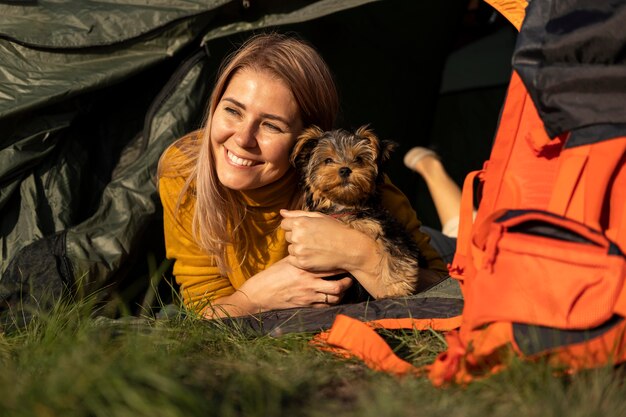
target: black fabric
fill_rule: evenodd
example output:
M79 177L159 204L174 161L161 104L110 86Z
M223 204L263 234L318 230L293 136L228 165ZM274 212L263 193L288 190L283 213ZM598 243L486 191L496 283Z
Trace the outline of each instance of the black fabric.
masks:
M36 241L28 246L28 250L21 251L10 263L0 282L0 329L4 330L16 326L20 327L27 324L35 311L41 309L48 309L64 296L73 292L73 275L70 263L65 254L65 234L61 233Z
M455 238L444 235L442 232L427 226L422 226L421 231L428 234L431 239L430 244L439 254L442 258L445 264L451 263L455 254L456 248L457 239Z
M463 308L463 300L458 298L428 297L408 297L368 301L354 304L346 304L325 308L310 308L279 310L272 311L252 316L235 318L219 319L208 321L213 324L219 323L238 328L245 332L268 334L275 336L297 332L317 332L329 329L332 325L337 315L342 314L363 321L369 321L388 318L412 318L416 319L449 318L460 315Z
M564 330L541 326L537 326L515 323L513 325L513 335L515 340L522 352L526 355L532 355L552 349L560 347L589 341L602 335L623 321L623 317L616 315L601 325L594 328L579 330Z
M568 242L582 243L592 245L598 245L595 241L579 233L564 226L550 222L544 219L529 219L519 223L508 227L509 232L514 233L523 233L531 235L543 236ZM576 223L583 227L589 234L593 234L607 240L608 246L607 255L625 256L619 246L604 236L600 231L591 228L574 220L565 218L559 215L550 212L539 210L524 210L508 210L501 216L493 221L500 223L527 214L538 214L536 215L556 219L554 221L563 220L569 223Z
M520 75L530 94L550 137L582 127L599 124L626 123L626 29L626 1L570 0L536 0L530 2L526 10L526 17L522 25L513 57L513 67Z
M586 127L575 130L571 132L570 136L564 146L564 148L574 148L572 147L587 145L620 137L626 136L626 123L624 124L603 124Z

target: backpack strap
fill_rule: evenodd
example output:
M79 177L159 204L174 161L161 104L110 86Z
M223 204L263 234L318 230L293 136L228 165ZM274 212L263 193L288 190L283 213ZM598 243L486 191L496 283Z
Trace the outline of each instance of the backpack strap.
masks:
M626 151L626 139L607 140L581 146L566 148L561 152L559 170L549 207L550 212L579 221L596 230L602 230L601 221L608 191L617 169L621 167L623 156Z
M365 322L340 314L336 318L330 330L318 334L311 342L315 347L343 356L359 358L367 364L370 368L398 375L413 374L421 374L426 370L418 368L398 357L384 339L376 333L376 329L396 330L400 329L417 330L426 330L430 329L442 331L457 329L461 323L461 315L448 318L433 318L423 319L401 318L397 319L389 318Z
M365 362L370 368L398 375L403 375L415 372L416 368L409 363L399 358L381 336L376 333L370 325L356 319L343 315L338 315L331 329L316 336L311 342L319 349L326 350L339 355L349 357L354 356Z
M581 181L582 173L589 157L590 148L585 146L572 149L566 152L564 150L560 156L559 167L557 177L555 180L551 199L548 205L548 211L564 217L568 214L570 218L583 222L582 215L582 211L583 205L574 203L575 200L579 200L582 196L580 193L576 196L576 188L580 189L579 184Z
M469 250L470 241L474 217L474 184L476 177L481 178L485 170L477 170L469 173L465 178L461 196L461 201L459 225L455 255L452 263L448 266L450 275L457 280L462 281L465 275L465 270L472 267L471 263L467 257Z
M615 240L622 250L625 251L626 241L626 214L623 213L619 221L616 225ZM626 174L623 175L626 177Z

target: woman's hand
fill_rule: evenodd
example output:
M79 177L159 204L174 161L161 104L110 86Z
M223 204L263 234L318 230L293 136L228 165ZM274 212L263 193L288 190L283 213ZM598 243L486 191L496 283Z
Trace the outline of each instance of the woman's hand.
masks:
M253 314L270 310L300 307L325 307L339 303L345 292L352 284L352 278L347 276L343 278L334 280L327 280L323 277L334 275L341 271L328 271L317 273L311 272L295 267L285 258L248 279L234 294L214 300L211 307L205 311L205 316L209 318L219 316Z
M288 249L289 253L288 260L294 266L311 271L350 270L360 263L361 248L368 243L369 238L364 234L353 229L333 217L317 212L310 212L298 210L281 210L282 219L281 226L285 231L285 237L289 244Z
M311 271L343 270L353 274L367 264L367 268L373 267L380 258L378 251L378 246L372 238L361 232L330 216L317 212L310 212L298 210L281 210L282 219L281 226L285 231L289 254L287 259L292 265Z
M318 212L296 211L281 210L282 219L281 226L285 231L286 240L289 244L287 261L294 266L311 271L345 270L355 277L373 297L378 298L388 296L390 289L384 287L379 278L381 273L382 250L376 241L366 234L356 230L332 217Z

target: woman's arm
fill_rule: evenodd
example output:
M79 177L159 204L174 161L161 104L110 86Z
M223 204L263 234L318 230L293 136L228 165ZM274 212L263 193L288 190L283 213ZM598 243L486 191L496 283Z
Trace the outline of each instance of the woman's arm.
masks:
M339 303L344 293L352 285L352 279L348 277L336 280L327 280L323 279L337 271L327 271L320 273L309 272L294 266L285 258L250 278L239 288L233 294L216 299L203 309L202 314L208 318L235 316L259 313L265 311L301 307L324 307Z
M175 260L174 274L180 287L184 303L190 308L199 312L206 318L237 316L257 313L270 310L300 307L322 307L339 303L343 294L352 284L352 278L331 281L322 279L338 271L330 270L319 273L305 271L290 264L283 259L246 280L236 289L227 277L221 275L217 266L194 242L188 228L174 221L175 217L171 211L164 210L167 257Z
M194 242L188 229L173 221L174 215L168 210L164 210L167 257L175 260L174 274L181 289L183 300L188 307L201 313L205 317L210 318L248 315L270 310L300 307L322 307L339 303L343 294L352 284L352 278L330 281L322 278L331 275L339 271L330 270L318 273L305 271L290 264L284 259L275 263L246 280L236 289L227 277L221 275L218 267Z
M382 298L390 295L390 288L382 284L379 278L382 266L383 256L379 249L379 245L370 237L329 216L320 213L295 210L291 211L284 210L280 212L284 218L280 226L286 231L286 238L289 243L289 255L286 259L291 264L296 267L314 271L339 270L344 270L353 275L374 298Z
M163 205L164 229L167 257L174 260L174 274L180 287L184 303L190 308L209 318L215 317L238 316L276 309L299 307L320 307L337 304L346 290L352 283L351 277L333 281L323 280L324 276L332 275L337 271L331 270L318 273L305 271L292 265L284 260L279 261L246 280L242 278L233 284L228 277L222 275L214 261L197 246L192 231L193 205L184 204L176 208L179 193L184 181L180 178L161 178L159 189Z
M373 297L379 298L393 295L391 289L382 284L379 278L381 274L383 258L379 245L370 237L353 229L336 219L322 214L302 211L282 211L284 219L281 226L286 230L286 238L289 243L290 262L295 266L311 270L342 269L351 273ZM435 282L446 275L448 271L440 256L430 244L430 237L420 230L421 223L406 196L386 178L380 186L383 205L407 230L413 237L419 248L422 265L432 277L420 282Z

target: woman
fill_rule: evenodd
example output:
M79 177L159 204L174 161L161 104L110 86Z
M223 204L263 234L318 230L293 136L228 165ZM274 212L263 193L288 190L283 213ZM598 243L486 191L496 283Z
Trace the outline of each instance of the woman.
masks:
M208 116L204 128L179 139L162 156L159 166L159 188L164 210L164 226L167 257L175 260L174 272L186 305L207 317L244 315L270 310L297 307L322 307L339 303L352 282L351 278L328 280L322 278L347 271L353 275L373 297L388 295L376 280L379 258L374 241L331 217L297 210L301 197L294 171L289 163L289 154L299 134L304 128L314 124L325 130L332 129L338 109L338 97L329 69L316 51L305 42L279 34L265 34L252 37L225 61L219 73L209 104ZM388 208L416 237L427 267L443 275L446 269L437 254L428 244L428 237L419 232L419 223L405 196L391 184L385 184L383 198Z

